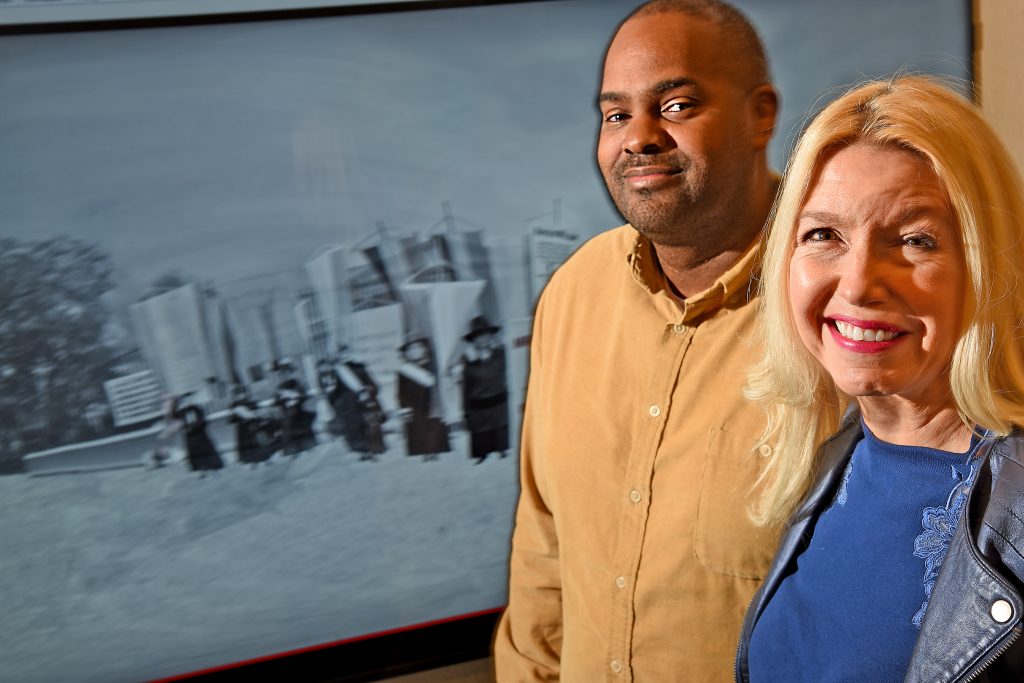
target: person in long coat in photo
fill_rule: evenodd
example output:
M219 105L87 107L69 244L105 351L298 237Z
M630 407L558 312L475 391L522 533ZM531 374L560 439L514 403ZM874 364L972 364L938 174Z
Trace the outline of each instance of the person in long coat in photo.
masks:
M281 412L282 420L282 450L285 455L296 455L300 452L314 447L318 444L312 427L317 415L304 407L307 396L306 390L295 375L295 368L289 360L283 360L277 366L283 377L275 393L275 403Z
M327 433L334 437L343 437L345 433L345 424L344 417L346 413L347 406L340 381L332 363L328 360L323 360L318 363L318 383L323 397L330 409L331 416L325 426Z
M252 399L244 386L238 385L233 388L233 400L229 407L230 412L229 421L235 424L236 449L240 463L250 464L254 470L260 463L269 460L274 447L272 431L269 427L256 402Z
M501 457L506 457L509 444L508 392L506 374L506 354L498 334L500 328L490 324L485 316L477 316L471 321L470 332L463 337L469 345L461 359L463 411L471 443L470 456L478 464L484 461L489 454L497 452Z
M450 451L447 424L438 416L437 379L429 341L426 337L413 335L399 349L404 361L398 368L398 400L405 423L405 432L408 455L424 455L424 461L437 459L439 453Z
M383 434L384 412L377 398L379 389L365 364L358 361L352 356L348 345L341 345L339 349L339 360L334 369L339 382L339 396L335 409L344 426L344 437L351 450L360 454L362 460L375 460L377 455L386 450Z
M199 472L201 477L205 476L207 471L223 469L223 462L218 451L206 431L206 420L205 411L191 399L192 391L175 398L172 407L172 414L181 421L185 444L187 461L191 470Z

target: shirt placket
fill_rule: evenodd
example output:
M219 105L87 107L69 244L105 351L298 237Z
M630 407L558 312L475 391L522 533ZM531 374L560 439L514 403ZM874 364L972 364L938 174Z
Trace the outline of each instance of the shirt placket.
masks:
M680 319L664 326L656 360L640 403L632 408L636 411L633 445L622 489L624 511L620 527L614 566L616 575L609 589L612 595L607 681L632 681L631 654L635 615L636 584L650 508L649 501L655 463L678 374L693 337L694 328Z

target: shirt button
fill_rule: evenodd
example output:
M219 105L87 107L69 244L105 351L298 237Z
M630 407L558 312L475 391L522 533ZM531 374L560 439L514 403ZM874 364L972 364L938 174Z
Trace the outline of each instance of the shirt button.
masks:
M620 576L615 579L615 584L618 588L623 589L626 585L626 579L622 576Z
M682 334L685 329L685 325L681 323L677 323L672 326L673 332L677 334Z
M661 411L659 406L655 404L649 407L649 412L652 417L657 417L661 415Z
M617 674L622 672L623 668L622 663L618 660L614 660L610 663L610 667L613 672Z
M1000 598L992 604L990 611L992 618L998 623L1003 624L1010 620L1013 613L1013 609L1009 602Z
M759 454L764 457L768 457L772 455L773 451L773 447L768 444L761 444L758 449Z
M738 294L733 294L735 295L730 296L728 300L729 304L735 305L739 303L741 299L740 295Z
M629 494L630 500L634 503L639 503L642 498L640 492L634 489Z

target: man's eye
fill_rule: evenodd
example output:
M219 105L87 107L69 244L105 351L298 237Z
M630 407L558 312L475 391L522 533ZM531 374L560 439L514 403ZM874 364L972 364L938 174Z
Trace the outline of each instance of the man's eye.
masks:
M695 106L694 103L682 101L674 101L665 106L662 111L665 113L678 113L689 109Z
M613 112L604 115L604 121L608 123L616 123L621 122L627 119L629 117L625 114L620 112Z

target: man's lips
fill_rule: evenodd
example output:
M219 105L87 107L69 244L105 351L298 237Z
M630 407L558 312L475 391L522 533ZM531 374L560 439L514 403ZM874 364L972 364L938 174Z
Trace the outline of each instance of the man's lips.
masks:
M648 189L671 183L678 176L682 173L682 169L668 166L646 166L642 167L635 167L627 170L622 174L625 182L629 187Z
M641 178L651 176L676 175L682 172L682 169L676 167L662 166L646 166L642 167L635 167L625 171L623 175L626 179Z

